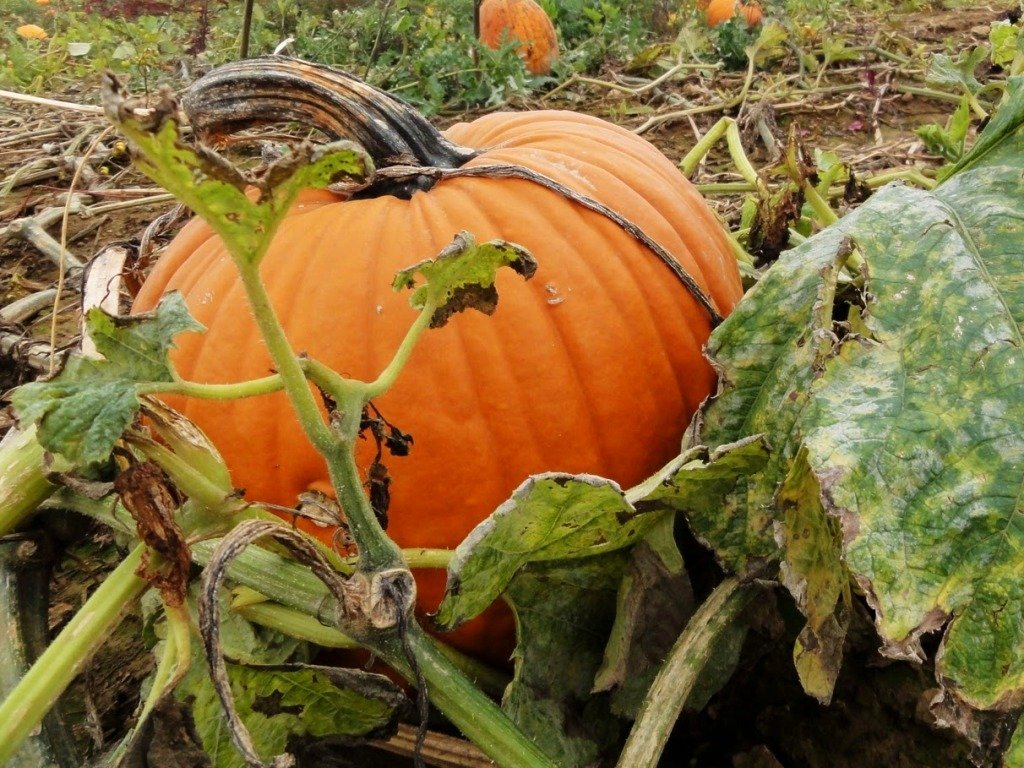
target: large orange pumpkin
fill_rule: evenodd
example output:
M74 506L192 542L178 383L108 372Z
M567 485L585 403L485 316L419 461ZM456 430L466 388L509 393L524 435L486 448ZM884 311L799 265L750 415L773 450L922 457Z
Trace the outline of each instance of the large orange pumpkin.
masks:
M483 0L479 7L479 39L489 47L496 49L508 39L520 42L518 53L524 60L528 70L534 74L548 74L559 53L556 34L553 24L544 9L532 0Z
M307 353L350 377L371 380L385 367L415 317L406 297L389 287L396 271L440 252L460 230L522 244L532 252L540 267L530 283L510 273L498 277L499 307L492 318L469 311L425 334L393 389L374 403L389 421L415 438L410 456L386 460L392 476L389 534L402 546L453 548L530 474L548 471L598 474L628 487L644 479L678 453L681 435L697 406L715 387L717 377L701 352L712 326L708 313L667 265L611 220L529 180L465 177L353 199L312 191L303 195L285 221L260 269L295 350ZM585 114L553 111L491 114L450 128L443 137L399 101L357 83L358 93L337 100L349 111L358 97L368 99L367 116L339 118L381 162L390 153L433 154L425 161L467 167L509 163L531 169L614 209L644 230L692 276L724 316L741 295L739 274L724 231L697 191L656 148L629 131ZM267 375L272 364L258 336L230 257L204 222L195 219L170 243L136 299L135 310L148 310L168 290L179 290L207 333L181 335L172 360L183 378L205 382L235 382ZM213 438L247 497L290 507L307 488L330 492L325 464L304 439L283 393L230 402L167 398ZM348 77L295 60L267 59L231 64L193 87L192 123L218 122L220 96L237 107L238 93L260 91L246 79L254 69L275 80L269 103L281 119L325 120L320 106L316 118L298 110ZM493 661L507 659L510 624L502 609L454 636L455 643ZM421 607L436 608L443 588L443 572L417 574ZM410 147L384 146L396 136L419 136ZM365 469L373 455L369 440L357 458ZM370 135L389 120L394 136Z

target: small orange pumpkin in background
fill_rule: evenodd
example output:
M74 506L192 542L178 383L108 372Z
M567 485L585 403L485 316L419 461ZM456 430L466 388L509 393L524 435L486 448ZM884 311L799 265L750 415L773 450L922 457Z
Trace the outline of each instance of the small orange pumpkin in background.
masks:
M519 41L520 45L518 52L525 62L527 69L534 74L548 74L554 61L558 58L559 52L556 34L552 21L542 7L532 0L483 0L479 7L479 34L481 42L494 50L507 40Z
M740 13L746 20L748 27L754 27L763 19L763 13L760 5L756 2L741 4L739 9Z
M388 534L402 547L453 548L530 474L551 471L598 474L630 487L646 478L679 452L681 435L699 405L716 387L716 375L701 352L713 324L708 312L656 254L606 217L528 179L463 176L407 188L372 190L350 200L323 190L304 193L289 213L261 265L262 276L293 347L349 376L370 381L387 365L417 314L390 286L395 272L441 251L461 229L483 241L498 237L526 246L540 265L532 282L498 274L499 308L492 318L471 311L424 335L394 387L374 403L389 422L414 437L410 455L385 459L392 477ZM451 127L442 135L407 105L348 76L318 65L274 57L230 64L204 77L185 94L184 103L197 132L225 132L261 122L290 120L314 125L333 137L345 130L383 165L388 157L416 158L425 165L467 168L505 163L526 167L614 209L665 249L725 316L742 294L738 270L724 230L697 191L656 148L630 131L588 115L556 111L497 113ZM207 333L179 336L172 358L182 378L204 382L235 382L267 375L272 367L248 308L235 268L218 237L198 218L187 225L169 245L136 298L135 311L151 309L166 291L179 290ZM226 402L166 397L214 440L247 498L290 506L308 489L331 492L325 464L304 437L283 393ZM486 661L507 663L513 631L508 610L501 604L445 638ZM421 608L435 609L445 588L443 571L416 573ZM367 440L356 456L364 473L374 457L374 446ZM331 529L310 530L330 542Z
M711 0L706 7L706 17L708 25L714 27L731 19L737 15L742 15L750 28L754 27L762 20L763 16L760 4L756 2L742 3L737 0Z
M16 28L15 32L20 37L24 39L29 39L44 40L48 38L48 33L40 26L33 24L25 24Z

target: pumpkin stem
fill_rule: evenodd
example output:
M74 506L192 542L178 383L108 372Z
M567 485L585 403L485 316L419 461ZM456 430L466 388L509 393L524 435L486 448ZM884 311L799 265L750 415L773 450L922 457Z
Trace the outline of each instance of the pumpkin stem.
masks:
M295 122L318 129L332 140L347 138L362 145L378 168L396 164L448 168L458 168L477 155L476 151L453 144L412 107L399 99L360 80L354 75L302 60L280 56L267 56L227 64L205 75L190 86L182 95L182 104L196 132L211 138L224 137L255 126ZM392 181L383 187L374 185L360 195L394 194L405 197L418 189L428 189L435 181L424 178L396 187Z

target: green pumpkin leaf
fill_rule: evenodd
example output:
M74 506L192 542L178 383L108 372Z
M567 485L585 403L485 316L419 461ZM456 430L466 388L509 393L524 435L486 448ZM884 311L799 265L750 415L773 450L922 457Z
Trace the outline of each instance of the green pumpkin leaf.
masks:
M409 302L417 311L429 306L433 308L430 326L436 328L444 326L453 314L472 307L490 316L497 308L498 294L494 285L498 269L508 266L528 280L536 271L537 265L532 255L521 246L500 240L477 244L470 233L464 231L457 234L452 243L433 259L425 260L399 272L393 282L394 290L414 289ZM424 281L417 285L417 274Z
M926 77L928 84L943 86L959 86L971 94L975 94L981 89L982 85L976 78L974 74L977 68L987 57L989 53L988 47L984 45L962 51L960 55L955 59L945 54L937 54L933 55Z
M874 339L845 342L814 388L813 405L801 419L810 462L833 512L844 520L847 564L868 592L888 654L921 658L918 637L948 623L936 673L970 705L987 709L1024 695L1024 623L1016 619L1024 607L1024 587L1020 579L1024 534L1015 523L1023 511L1019 492L1024 476L1024 380L1018 374L1024 342L1024 284L1019 278L1024 249L1024 226L1018 206L1024 190L1024 131L1013 136L1018 154L1003 157L1007 164L979 165L957 175L932 194L906 190L875 207L864 223L872 226L858 241L868 261L874 299L863 321Z
M1018 52L1024 50L1024 37L1021 33L1021 27L1011 23L1004 19L993 22L989 32L989 41L991 49L990 59L993 65L1003 67L1012 62Z
M399 716L408 708L408 701L397 686L386 678L361 671L309 666L263 667L227 664L228 677L240 717L249 730L256 750L266 760L285 752L290 739L300 738L306 741L337 736L376 738L393 734ZM190 704L197 732L215 768L245 768L246 764L232 743L218 697L208 677L205 662L196 658L189 672L176 689L177 698Z
M823 59L822 66L827 66L831 64L846 61L859 61L863 55L859 47L850 45L849 41L846 37L839 35L837 36L827 35L822 42L822 51Z
M831 347L832 313L839 273L851 250L843 229L858 216L857 211L781 257L711 336L706 352L722 373L721 393L698 413L685 440L690 444L725 445L758 433L771 438L771 453L760 472L740 478L719 508L707 508L702 515L687 515L693 532L713 549L725 568L743 574L779 557L773 529L775 494L799 448L795 427L800 411L806 405L809 387Z
M934 124L922 125L914 131L924 142L929 151L939 155L949 162L955 163L963 156L967 134L970 124L970 110L968 98L964 95L959 105L949 119L944 127Z
M86 330L99 352L110 363L131 374L138 381L165 382L174 380L168 357L174 337L183 332L203 332L205 327L192 318L180 293L175 291L166 295L154 311L130 316L113 316L97 307L86 313Z
M816 149L814 153L814 162L817 169L818 181L816 188L820 194L826 195L830 187L849 174L849 169L841 160L835 152Z
M515 656L515 676L505 695L502 708L525 733L561 767L576 768L593 765L617 747L624 723L611 713L611 695L591 693L615 615L617 591L629 558L623 551L569 562L532 564L522 569L508 587L507 598L517 616L518 641Z
M744 49L748 59L753 60L756 66L761 66L782 55L786 52L785 43L790 35L778 21L768 20L762 25L755 41Z
M952 177L931 193L895 185L883 189L852 214L782 258L714 335L709 345L727 380L722 396L705 410L698 438L711 444L756 432L773 436L773 455L763 474L729 498L737 529L763 532L744 553L748 557L773 557L767 522L802 504L805 521L812 493L792 477L782 513L775 511L775 490L790 473L801 444L807 447L807 462L821 488L820 503L842 523L843 561L873 607L886 654L899 657L923 658L919 640L924 633L946 628L935 667L940 682L958 701L977 708L1008 707L1024 693L1024 589L1019 578L1024 537L1015 524L1022 511L1018 488L1024 481L1024 380L1016 372L1023 362L1024 282L1020 279L1024 236L1020 205L1024 184L1024 79L1012 78L1009 103L997 113ZM787 546L786 567L805 574L804 608L820 622L834 604L837 625L843 622L833 550ZM833 326L836 254L844 237L851 237L867 266L863 308L851 313L849 326ZM833 562L810 579L809 555ZM842 632L826 623L828 641L838 643ZM827 528L815 534L825 544Z
M138 382L169 382L174 379L167 358L174 336L181 332L202 329L188 314L180 294L172 293L165 297L154 311L129 318L113 318L97 308L88 313L88 328L99 350L108 355L107 359L95 359L72 354L60 374L48 381L31 382L16 389L10 397L21 423L38 423L38 440L48 450L62 455L73 462L89 463L106 460L116 441L131 423L140 407L137 392Z
M456 550L448 570L448 590L435 618L440 626L451 628L481 612L503 592L516 573L527 564L586 557L620 549L638 540L654 520L638 514L626 500L622 490L613 482L593 476L548 473L529 478L514 492L513 496L472 532Z
M993 166L1004 164L1014 164L1020 149L1019 133L1021 125L1024 121L1024 76L1015 76L1007 80L1006 101L992 116L985 128L969 151L951 171L957 174L977 164Z
M131 423L139 408L135 382L113 375L103 362L75 356L69 359L61 373L52 381L34 382L21 386L12 393L11 399L21 424L37 422L37 434L40 444L49 451L62 455L72 462L90 463L104 460L109 456L115 442Z
M739 488L761 473L772 458L767 445L761 438L754 436L721 446L709 452L701 447L696 455L691 451L684 452L681 463L676 470L673 464L654 489L649 487L659 475L630 491L629 497L639 509L666 507L683 514L698 537L707 543L718 542L713 548L723 562L731 561L745 553L750 542L749 531L734 529L725 511L727 500L735 494Z
M1024 380L1018 374L1024 342L1024 281L1020 280L1024 230L1019 205L1024 186L1024 80L1011 81L1011 104L992 121L958 172L933 193L903 190L868 212L858 243L868 259L872 300L863 320L873 339L844 343L814 388L813 405L802 419L809 459L832 511L844 521L847 563L875 606L878 628L890 655L920 657L919 635L948 623L935 671L959 699L977 708L997 707L1024 694L1024 623L1015 619L1024 607L1024 589L1019 578L1024 536L1015 524L1022 511L1018 488L1024 480Z
M625 494L614 482L593 476L550 473L529 478L486 520L459 545L448 568L448 590L435 620L448 629L476 615L500 595L517 571L527 564L589 557L634 545L664 516L678 510L703 518L712 516L718 499L736 484L737 477L758 470L764 463L767 452L760 440L750 440L709 453L700 447L689 450L644 483Z

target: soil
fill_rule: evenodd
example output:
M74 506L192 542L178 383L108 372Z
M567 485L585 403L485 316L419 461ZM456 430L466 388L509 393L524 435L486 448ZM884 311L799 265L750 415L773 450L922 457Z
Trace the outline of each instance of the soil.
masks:
M882 20L865 14L834 22L827 32L805 40L806 52L814 51L822 34L845 37L848 45L887 51L897 59L863 50L850 59L786 82L800 67L792 49L755 75L747 102L725 110L711 109L739 93L745 73L693 71L637 95L622 90L642 88L660 73L611 70L516 107L566 108L592 113L634 129L682 109L709 107L708 111L667 119L642 134L677 163L701 134L725 114L739 118L747 151L756 168L771 168L791 131L805 147L834 151L862 177L888 169L934 169L940 164L912 131L921 124L946 121L956 101L915 94L904 87L923 86L921 50L961 49L987 39L989 23L1008 13L1011 2L964 9L935 8ZM150 227L176 207L130 166L117 137L106 134L102 115L0 99L0 308L61 283L61 299L16 322L0 321L0 393L45 372L52 337L56 354L78 345L81 274L61 275L37 244L12 233L10 223L37 216L52 240L61 240L61 220L45 213L63 206L70 189L86 211L67 217L67 250L84 262L114 243L126 246L130 254L126 287L144 271L151 257L181 224L180 216ZM762 633L757 651L749 641L732 693L716 697L704 713L684 716L670 750L674 765L901 766L967 765L968 745L934 728L917 704L928 695L930 673L905 666L865 669L874 651L868 628L851 638L850 655L862 657L856 678L842 677L836 702L826 710L807 700L801 707L788 656L793 641L778 631L770 642ZM150 670L150 654L129 637L95 661L80 681L74 697L86 703L82 740L101 750L130 718L138 683ZM190 744L187 718L171 708L160 713L152 754L139 765L204 765ZM81 568L59 569L51 605L51 626L56 631L80 602ZM700 167L693 181L701 184L740 181L722 145ZM728 223L735 224L743 195L715 195L709 201ZM870 743L857 722L890 735L887 741ZM65 97L82 105L89 100L78 94ZM12 422L0 412L0 432ZM126 635L138 638L137 618ZM771 690L766 681L781 681Z

